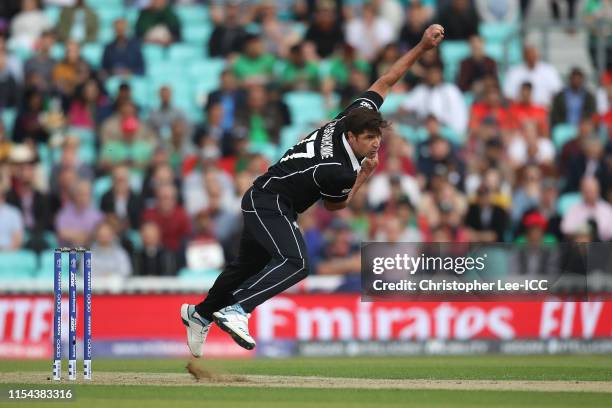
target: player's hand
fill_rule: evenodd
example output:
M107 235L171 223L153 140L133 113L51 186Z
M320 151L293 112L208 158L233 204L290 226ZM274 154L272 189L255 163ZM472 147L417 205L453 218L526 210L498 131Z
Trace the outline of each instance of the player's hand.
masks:
M425 31L420 42L422 46L425 50L429 50L436 47L440 44L444 37L444 29L441 25L437 24L431 24Z
M374 155L376 156L371 157L367 157L362 161L361 166L361 172L363 172L366 177L369 177L376 168L378 165L378 154Z

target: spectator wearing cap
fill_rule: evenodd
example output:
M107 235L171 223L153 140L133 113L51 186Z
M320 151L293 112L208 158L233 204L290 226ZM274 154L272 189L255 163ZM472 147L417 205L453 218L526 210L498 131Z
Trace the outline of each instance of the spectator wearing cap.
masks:
M142 52L141 45L138 39L128 37L128 21L122 18L115 20L113 25L115 33L115 39L106 45L103 52L101 64L104 77L113 76L145 75L145 63Z
M144 140L154 145L157 145L157 136L149 126L145 123L140 123L136 106L130 100L124 100L119 103L117 112L108 117L100 126L100 141L102 145L112 141L120 141L123 137L126 130L136 132L135 139L140 140Z
M579 125L581 119L585 117L590 118L596 114L596 103L594 95L586 89L584 82L584 73L578 68L573 68L570 73L568 86L555 95L552 105L550 120L553 127L558 124L563 123L567 123L575 126Z
M247 35L244 25L241 21L241 6L240 1L233 0L225 3L222 16L214 20L215 26L208 41L208 54L212 57L226 57L238 53L242 50L244 41Z
M562 220L561 227L561 231L567 236L575 234L591 222L596 227L597 235L595 238L603 241L608 241L612 239L612 210L612 205L605 201L600 196L600 186L596 178L591 176L582 178L580 186L582 198L581 202L575 204L568 209Z
M452 0L449 5L440 8L439 15L437 19L439 24L443 25L445 32L445 38L448 40L467 40L472 36L478 34L479 16L469 0Z
M523 55L524 63L512 66L508 71L504 83L504 92L505 96L513 100L518 100L521 85L527 82L531 83L533 87L533 102L538 105L549 107L555 94L560 91L563 85L561 79L557 70L550 64L539 60L539 54L537 49L531 45L526 45L523 50Z
M457 81L458 87L464 92L472 92L476 94L480 94L482 90L483 84L482 80L488 76L497 76L497 64L494 60L485 54L484 47L484 42L480 36L476 35L469 38L470 49L471 51L470 56L461 61Z
M142 243L142 247L135 253L133 258L134 268L134 275L141 276L175 276L178 269L175 255L170 251L164 248L161 241L161 231L158 225L153 222L144 222L140 228L140 235Z
M57 28L59 42L65 42L69 40L73 40L79 43L86 43L95 42L97 37L99 24L97 13L87 5L84 0L76 0L72 6L62 8L59 21Z
M493 195L491 190L483 184L479 187L475 201L469 207L465 219L465 224L469 229L470 241L486 243L489 242L504 242L504 237L508 223L508 216L505 210L492 202Z
M520 128L524 126L526 122L535 122L538 130L538 135L549 138L550 132L548 113L547 109L544 107L533 103L532 96L533 87L531 83L525 81L521 86L518 100L512 103L510 107L510 113L514 122L514 126Z
M403 110L415 113L422 121L430 114L435 116L443 124L450 127L456 132L461 135L466 131L468 120L467 111L462 93L455 84L444 82L442 70L441 66L434 66L429 68L426 74L426 83L418 85L414 88L403 102L401 106Z
M305 41L309 42L313 44L319 57L324 59L330 57L338 46L343 43L345 39L343 30L336 17L336 10L333 2L326 0L317 2L317 8L314 19L309 26L304 37Z
M79 180L71 187L69 199L63 206L56 216L55 223L55 230L57 234L60 245L65 246L88 246L91 241L93 234L98 223L102 221L103 217L102 213L92 205L91 184L87 181L83 180Z
M12 18L10 25L10 43L14 46L21 48L33 49L35 42L44 31L53 28L47 17L42 10L41 0L21 0L21 11Z
M21 247L25 230L24 229L24 225L23 218L18 208L6 202L5 192L3 187L0 187L0 251L12 251L17 250Z
M264 48L260 37L256 35L252 34L246 37L244 42L243 51L234 62L233 67L233 71L237 79L246 84L258 84L263 85L268 83L272 78L275 61L275 57L271 54L267 53Z
M181 41L181 32L180 21L167 0L151 0L148 8L141 11L136 22L135 30L138 38L146 42L155 43L166 46L174 42Z
M191 234L191 222L184 208L178 204L176 186L169 184L160 185L156 190L156 201L154 206L145 210L142 217L142 222L153 222L159 226L161 233L163 246L176 254L183 243L183 240Z
M117 165L112 170L112 185L110 189L103 194L100 203L100 209L107 215L113 214L117 216L121 224L129 229L138 229L140 222L141 212L143 208L142 200L139 194L132 190L130 183L130 171L128 167L123 165Z
M556 242L553 236L546 234L547 224L546 218L537 211L526 213L522 220L522 227L526 233L517 239L518 243L525 244L518 247L511 254L509 265L511 276L554 276L559 269L559 254L556 247L547 244L551 244Z
M118 164L126 164L133 168L141 170L145 169L151 157L156 144L142 135L150 133L150 130L141 130L140 127L146 127L146 125L141 123L137 116L127 116L120 121L121 138L107 141L102 145L99 164L101 168L108 169L112 166Z

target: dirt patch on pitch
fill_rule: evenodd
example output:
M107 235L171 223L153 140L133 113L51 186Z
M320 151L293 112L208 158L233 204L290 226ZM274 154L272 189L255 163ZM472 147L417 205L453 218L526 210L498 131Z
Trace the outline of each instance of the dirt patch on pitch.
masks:
M220 386L273 388L277 387L290 388L349 389L421 389L519 391L558 392L597 392L612 393L612 382L604 381L530 381L508 380L504 381L488 380L434 380L418 379L412 380L390 379L370 379L327 377L247 375L232 375L207 372L197 375L170 373L101 372L94 372L92 381L77 380L73 383L63 379L62 384L123 385L176 386ZM59 384L51 380L47 373L39 372L29 372L25 373L1 373L0 383L39 384Z

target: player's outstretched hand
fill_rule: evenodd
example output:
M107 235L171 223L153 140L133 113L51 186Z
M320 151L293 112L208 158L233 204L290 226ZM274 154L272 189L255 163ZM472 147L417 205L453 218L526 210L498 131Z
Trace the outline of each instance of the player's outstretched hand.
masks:
M424 33L420 42L425 50L428 50L436 47L440 44L444 37L444 29L441 25L437 24L433 24L428 27Z

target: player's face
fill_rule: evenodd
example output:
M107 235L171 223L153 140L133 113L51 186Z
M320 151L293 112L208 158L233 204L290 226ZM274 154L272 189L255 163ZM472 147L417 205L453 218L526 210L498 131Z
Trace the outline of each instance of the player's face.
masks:
M351 138L353 141L352 147L357 157L362 158L364 157L373 158L375 157L380 147L381 143L382 137L381 133L376 132L369 130L367 130L362 133Z

